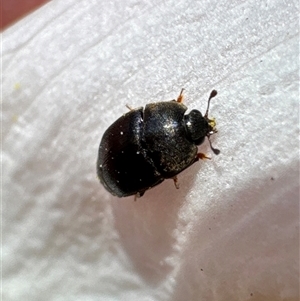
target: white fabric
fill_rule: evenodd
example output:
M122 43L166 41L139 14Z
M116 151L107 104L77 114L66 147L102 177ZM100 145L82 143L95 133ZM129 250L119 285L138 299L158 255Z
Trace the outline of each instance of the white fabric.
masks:
M298 1L221 0L199 1L137 1L133 0L87 1L66 0L51 2L3 32L2 61L3 65L2 84L2 137L3 283L3 300L148 300L298 300L299 293L299 62ZM178 176L180 189L176 190L172 181L167 181L148 192L135 203L132 196L121 200L111 196L100 184L96 176L95 164L101 135L110 124L128 110L125 105L136 107L152 102L177 98L181 87L185 88L185 103L189 109L197 108L205 112L207 99L212 88L218 90L218 95L211 103L210 116L215 117L219 131L212 139L213 145L221 150L220 156L213 155L207 142L200 147L201 151L211 156L213 160L198 162Z

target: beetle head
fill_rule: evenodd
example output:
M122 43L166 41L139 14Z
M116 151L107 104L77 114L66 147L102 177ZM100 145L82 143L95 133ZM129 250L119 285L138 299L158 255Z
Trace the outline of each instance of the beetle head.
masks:
M204 140L206 136L210 144L211 149L215 154L219 154L221 152L217 149L213 148L210 139L211 135L217 132L215 119L213 117L212 119L208 118L208 114L209 110L210 100L217 95L217 91L213 90L211 93L209 98L206 112L204 116L202 116L201 112L197 110L193 110L188 114L184 116L185 125L189 139L193 141L196 145L200 145Z

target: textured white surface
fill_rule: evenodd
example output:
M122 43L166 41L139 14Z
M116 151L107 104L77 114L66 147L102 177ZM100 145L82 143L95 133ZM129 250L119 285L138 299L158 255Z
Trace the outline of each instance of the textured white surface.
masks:
M299 300L299 60L298 1L217 0L205 1L135 1L86 1L66 0L51 2L4 32L2 55L3 69L2 142L3 178L2 182L3 238L3 300L222 300ZM127 110L125 104L135 107L153 101L175 99L183 86L186 90L185 104L190 108L205 110L208 94L214 87L219 93L211 107L211 115L216 117L219 133L213 137L213 144L223 152L208 162L200 162L179 175L180 190L175 189L172 181L166 181L135 202L131 197L121 200L110 196L98 182L95 172L98 145L105 128ZM206 142L200 149L207 154L211 152Z

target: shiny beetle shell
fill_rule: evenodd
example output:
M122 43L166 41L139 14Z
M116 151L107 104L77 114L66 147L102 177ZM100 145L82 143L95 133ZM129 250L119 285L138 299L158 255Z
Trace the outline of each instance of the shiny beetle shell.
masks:
M211 92L206 113L204 116L196 109L185 115L187 108L182 102L182 90L177 100L167 101L148 104L145 108L132 109L114 122L105 132L100 143L97 164L97 173L101 182L110 193L119 197L124 197L132 195L141 196L149 189L157 185L166 179L172 178L178 188L176 175L200 159L209 158L198 152L197 145L201 144L205 138L216 132L214 120L207 118L210 100L218 93L214 90ZM212 148L216 155L220 152Z

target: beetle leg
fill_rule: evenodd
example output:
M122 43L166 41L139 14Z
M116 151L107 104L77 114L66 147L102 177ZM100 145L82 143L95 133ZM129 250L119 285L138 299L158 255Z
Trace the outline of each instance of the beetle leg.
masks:
M172 178L174 182L174 184L177 190L178 188L179 190L179 185L177 176L176 176Z
M133 108L127 104L126 105L126 106L130 111L134 109Z
M137 198L139 198L143 196L145 192L145 191L141 192L137 192L134 196L134 201L137 201Z
M180 93L176 101L180 103L184 102L183 101L184 96L183 95L184 88L182 88Z
M200 160L209 159L210 161L211 158L207 156L203 153L197 153L197 155L196 159L202 159Z

